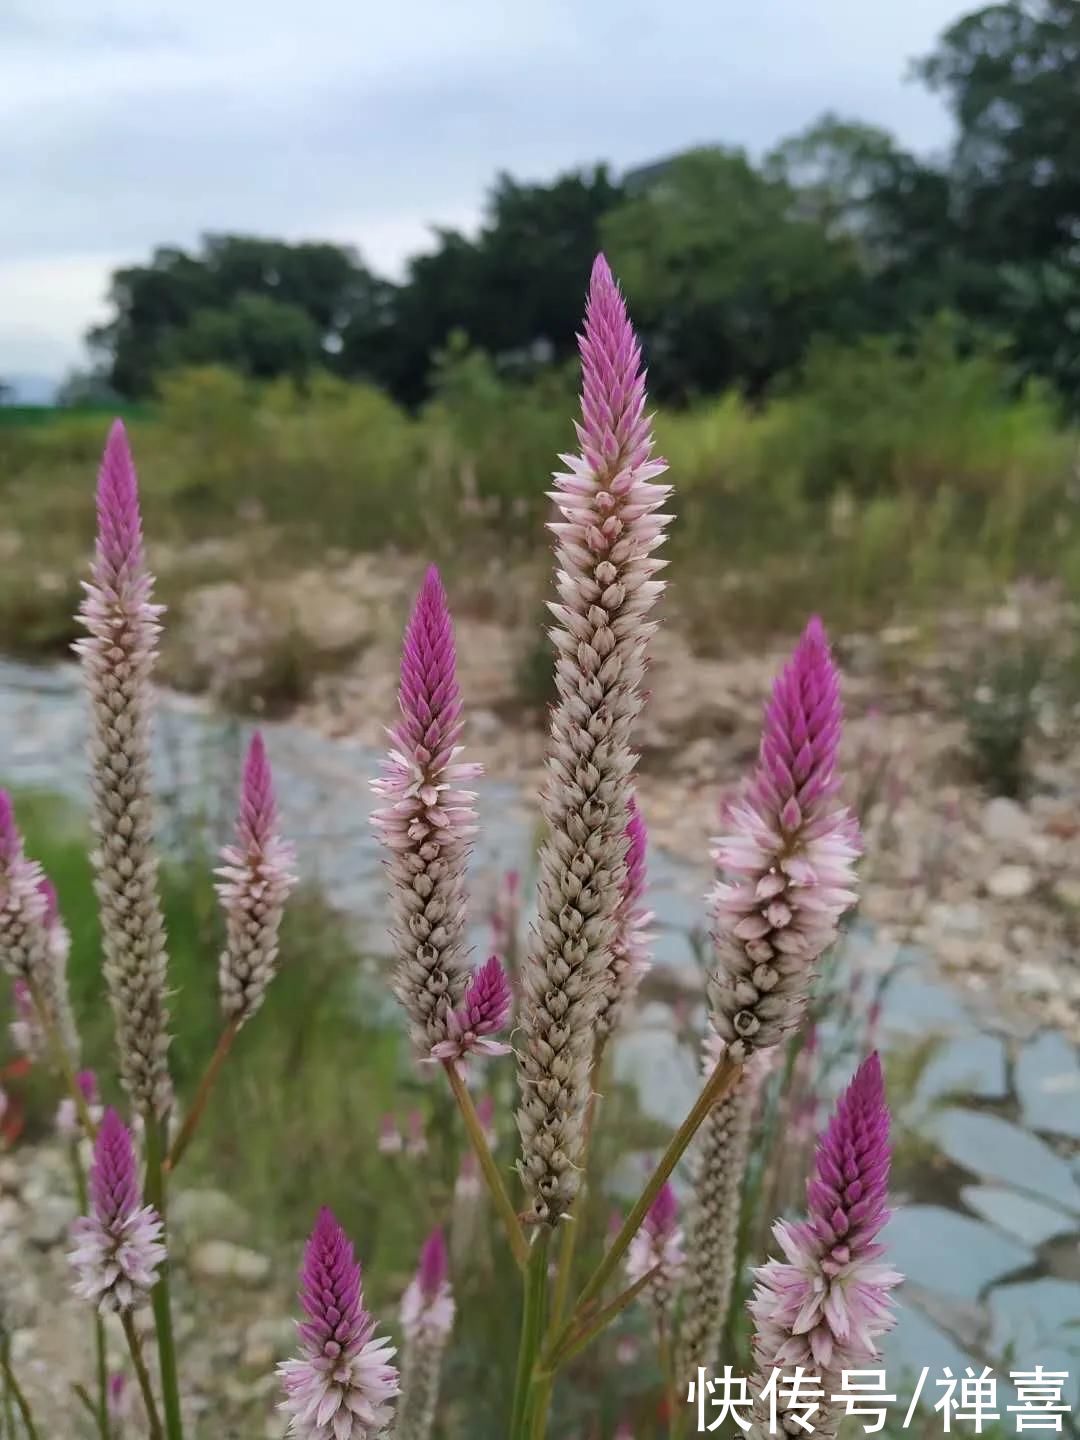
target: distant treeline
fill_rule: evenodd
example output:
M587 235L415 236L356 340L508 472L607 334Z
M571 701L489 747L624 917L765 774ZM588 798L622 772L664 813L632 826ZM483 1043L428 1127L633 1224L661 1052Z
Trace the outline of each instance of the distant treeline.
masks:
M1080 411L1080 7L1075 0L1011 0L970 14L945 31L933 53L914 64L917 77L947 98L958 129L951 153L938 164L907 153L882 129L828 115L754 164L742 151L717 146L682 154L616 178L604 165L533 185L500 175L489 194L485 221L476 237L439 229L433 252L412 258L400 285L374 274L350 247L208 234L197 253L162 246L148 263L113 273L110 320L90 334L97 368L68 382L65 399L149 397L163 371L222 363L253 379L304 378L316 370L374 382L410 408L429 397L438 357L459 333L494 360L501 374L526 376L571 358L588 269L596 249L604 247L628 291L646 345L654 393L673 404L734 387L754 398L803 363L811 341L912 334L929 315L948 310L973 343L999 342L1016 382L1034 374L1050 380L1073 412Z

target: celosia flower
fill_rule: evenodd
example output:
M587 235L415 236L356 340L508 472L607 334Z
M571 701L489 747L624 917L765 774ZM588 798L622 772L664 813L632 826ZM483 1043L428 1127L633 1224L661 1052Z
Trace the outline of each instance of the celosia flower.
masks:
M485 1094L476 1101L476 1112L484 1137L489 1149L494 1149L497 1142L497 1135L494 1122L495 1116L495 1104L494 1097L489 1094Z
M515 970L518 941L521 925L521 875L517 869L509 869L501 877L489 917L493 950L505 958L511 971Z
M682 1231L678 1223L678 1202L670 1182L665 1182L649 1210L641 1227L630 1243L626 1260L626 1274L631 1285L655 1270L644 1289L643 1296L653 1310L659 1324L666 1327L685 1260Z
M82 1137L82 1127L78 1110L74 1098L70 1095L62 1098L59 1103L55 1122L58 1134L64 1139L71 1141ZM83 1070L76 1075L76 1082L86 1104L91 1121L97 1126L100 1122L103 1112L95 1073L91 1070Z
M635 801L631 798L628 807L626 873L622 899L616 918L616 931L596 1022L597 1043L602 1045L617 1027L624 1009L633 998L649 966L650 924L654 915L642 905L646 884L647 829Z
M445 1241L441 1230L435 1229L422 1247L418 1270L406 1290L401 1303L400 1318L405 1341L402 1368L401 1392L395 1424L395 1440L428 1440L434 1423L444 1351L453 1325L455 1307L448 1279L448 1262Z
M298 1325L302 1354L277 1366L286 1397L280 1408L291 1416L287 1434L305 1440L374 1440L385 1433L392 1416L391 1400L398 1392L398 1374L391 1361L395 1352L389 1341L375 1336L375 1319L364 1309L360 1269L347 1236L330 1211L323 1208L306 1247L299 1297L307 1319Z
M462 1002L470 977L465 948L466 913L465 870L470 838L475 833L474 793L461 787L481 773L481 766L459 761L463 722L452 627L445 592L434 566L427 573L404 635L399 696L401 719L391 734L393 746L372 789L389 804L374 812L372 819L389 854L388 869L391 877L397 962L392 986L409 1019L414 1045L423 1056L430 1054L432 1046L447 1039L448 1017Z
M628 807L634 758L630 732L641 707L646 643L655 624L647 618L663 586L656 576L663 563L655 557L669 517L660 512L670 489L655 482L667 467L654 457L640 352L620 292L602 255L593 267L581 352L583 379L580 455L563 457L569 471L555 476L555 500L564 518L554 525L559 602L553 605L557 689L542 802L547 831L539 853L538 914L523 971L524 996L519 1021L521 1169L533 1221L553 1223L568 1210L581 1183L580 1162L595 1040L595 1019L617 932L617 917L625 891Z
M77 1038L69 1001L66 966L70 940L57 911L55 890L44 875L39 864L26 856L9 793L0 789L0 961L14 981L16 1015L13 1039L28 1058L36 1059L48 1053L48 1038L43 1029L43 1020L55 1027L56 1036L73 1062L77 1060ZM47 1012L45 1016L38 1015L34 996Z
M839 1102L817 1150L814 1172L807 1186L808 1220L800 1222L777 1221L773 1232L786 1257L786 1262L772 1260L755 1270L757 1284L749 1308L757 1327L753 1348L758 1374L764 1380L775 1368L788 1372L797 1364L822 1377L827 1394L838 1387L839 1371L872 1365L878 1358L877 1339L895 1323L889 1291L903 1278L880 1260L884 1248L877 1238L888 1217L886 1198L890 1161L889 1118L880 1063L876 1053L863 1063Z
M80 656L91 705L91 758L92 822L97 842L93 855L101 917L105 975L115 1018L122 1080L138 1111L162 1118L172 1105L172 1089L167 1065L168 1036L166 935L158 890L157 863L153 839L150 770L150 676L156 656L162 607L151 602L152 578L145 565L136 475L122 422L116 421L110 432L97 483L97 551L79 615L89 634L73 647Z
M692 1202L687 1232L687 1253L694 1259L684 1273L676 1369L680 1381L687 1382L700 1366L711 1369L730 1305L738 1256L738 1234L755 1108L773 1051L754 1056L744 1069L737 1086L714 1105L699 1130ZM725 1042L711 1030L703 1043L703 1079L708 1079L726 1051Z
M432 1046L431 1059L460 1061L472 1052L496 1057L510 1052L510 1046L493 1038L507 1023L512 1005L512 996L509 984L498 957L493 955L473 975L461 1007L446 1014L446 1039Z
M219 981L223 1012L238 1027L247 1021L261 1007L267 987L277 970L279 929L285 903L296 880L291 868L295 859L294 850L277 833L277 809L270 767L261 735L257 732L252 736L245 764L234 843L222 849L216 889L226 918L227 942L219 962Z
M135 1422L136 1418L138 1399L136 1390L123 1372L116 1372L109 1375L107 1384L106 1397L108 1419L114 1434L125 1435L127 1426Z
M856 899L853 865L859 851L858 825L849 811L835 801L840 782L835 763L842 723L838 676L820 620L810 620L792 659L777 679L765 716L759 763L745 797L729 807L730 832L716 841L712 855L722 876L711 896L718 967L709 990L714 1028L728 1043L730 1057L737 1062L778 1041L802 1020L816 961L834 940L839 920Z
M408 1133L405 1143L405 1153L414 1159L427 1153L428 1147L425 1118L419 1109L412 1109L407 1118Z
M114 1109L106 1109L96 1137L89 1182L91 1214L76 1220L71 1233L77 1247L68 1256L77 1276L74 1292L104 1311L127 1311L139 1305L156 1283L158 1268L166 1258L161 1220L153 1206L143 1206L132 1137Z

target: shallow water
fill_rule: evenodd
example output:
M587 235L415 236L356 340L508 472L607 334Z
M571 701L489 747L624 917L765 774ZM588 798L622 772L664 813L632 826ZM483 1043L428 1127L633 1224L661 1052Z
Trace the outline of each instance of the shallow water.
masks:
M907 1278L899 1324L886 1353L894 1389L901 1381L894 1371L930 1367L928 1398L943 1367L990 1364L997 1374L1034 1365L1070 1370L1073 1397L1080 1396L1080 1070L1076 1052L1060 1035L1035 1033L936 977L925 957L857 931L846 942L843 963L851 973L886 977L879 1039L885 1051L901 1057L918 1045L930 1052L910 1095L894 1104L900 1136L916 1140L916 1163L898 1168L898 1207L888 1232L892 1258ZM330 902L355 920L360 941L380 951L385 909L379 855L367 822L372 805L368 784L379 759L369 748L326 738L285 722L264 725L288 832L298 843L303 874L319 883ZM85 710L74 667L37 668L0 660L0 780L20 786L45 788L83 803L85 795ZM175 844L204 826L208 840L219 833L232 806L243 728L188 698L163 693L155 741L156 774ZM667 1121L690 1101L697 1080L694 1056L674 1042L668 1006L651 1002L615 1059L621 1076L638 1084L643 1107ZM701 922L704 875L657 851L650 858L650 902L658 916L657 965L686 969L692 957L685 932ZM511 868L528 871L535 823L532 808L514 786L490 781L481 785L482 824L473 874L490 877Z

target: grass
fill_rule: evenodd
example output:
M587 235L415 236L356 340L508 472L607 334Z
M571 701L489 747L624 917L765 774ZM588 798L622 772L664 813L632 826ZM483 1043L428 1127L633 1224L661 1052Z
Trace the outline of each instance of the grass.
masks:
M953 599L986 596L1017 576L1056 577L1080 586L1080 522L1073 499L1079 436L1060 424L1051 395L1037 387L1011 394L997 354L961 351L947 318L927 327L914 345L882 338L820 349L766 404L752 407L732 393L657 418L658 447L669 458L676 494L670 548L674 597L702 650L789 627L792 615L818 609L837 625L856 628ZM146 518L165 599L174 605L196 584L255 575L264 586L303 565L389 547L426 555L464 578L500 559L539 558L549 472L573 440L574 378L554 371L527 384L508 382L482 357L458 348L443 362L436 396L420 414L409 415L372 387L317 376L303 392L287 381L258 387L227 371L210 367L165 376L157 403L128 415L141 474ZM72 637L70 614L92 536L92 484L106 424L99 413L55 412L0 425L0 648L25 654L59 653ZM269 666L286 697L308 683L289 652Z

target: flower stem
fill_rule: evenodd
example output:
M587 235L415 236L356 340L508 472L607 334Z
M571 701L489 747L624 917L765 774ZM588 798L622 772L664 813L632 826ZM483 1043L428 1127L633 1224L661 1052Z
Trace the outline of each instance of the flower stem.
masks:
M6 1338L0 1348L0 1370L4 1378L7 1412L10 1418L10 1402L12 1398L19 1411L26 1432L27 1440L39 1440L39 1433L34 1423L32 1412L25 1395L18 1383L11 1366L9 1342ZM13 1423L10 1429L13 1437L15 1433Z
M530 1260L530 1247L486 1139L470 1093L453 1062L445 1061L443 1067L463 1118L468 1135L496 1206L504 1223L510 1248L519 1267L524 1269Z
M122 1324L146 1410L151 1440L163 1440L163 1432L152 1386L143 1355L141 1342L135 1327L131 1311L125 1311L122 1315Z
M579 1354L613 1322L633 1301L656 1275L658 1267L654 1267L602 1309L586 1319L580 1328L572 1332L557 1348L547 1349L541 1357L540 1374L553 1376L556 1370Z
M526 1267L523 1297L521 1333L509 1440L530 1440L529 1407L536 1363L544 1327L547 1291L549 1229L545 1226L534 1235Z
M191 1106L165 1163L166 1170L171 1171L175 1169L190 1143L204 1112L221 1069L231 1049L239 1029L239 1022L231 1021L221 1033L214 1052L203 1074Z
M158 1281L151 1294L158 1348L165 1423L166 1440L183 1440L183 1433L169 1287L170 1260L166 1258L160 1267ZM156 1209L163 1226L167 1227L166 1195L164 1162L164 1123L150 1112L145 1118L146 1146L146 1201Z
M720 1061L705 1084L697 1100L673 1137L659 1163L605 1255L579 1295L574 1311L557 1335L551 1349L556 1352L562 1348L571 1331L579 1327L591 1303L596 1299L615 1270L645 1218L655 1199L713 1106L729 1092L741 1074L741 1067L725 1056Z
M108 1413L108 1380L106 1343L104 1323L100 1312L95 1309L93 1318L97 1390L96 1406L92 1407L95 1421L101 1440L110 1440L110 1427ZM69 1149L70 1160L81 1214L89 1213L89 1202L86 1178L76 1139L71 1142Z

